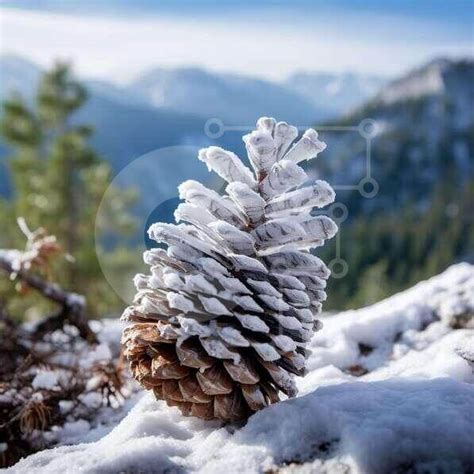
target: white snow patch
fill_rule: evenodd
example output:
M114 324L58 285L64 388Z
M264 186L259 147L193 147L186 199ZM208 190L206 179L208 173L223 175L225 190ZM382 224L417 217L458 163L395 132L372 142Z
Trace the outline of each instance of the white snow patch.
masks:
M99 343L94 349L87 353L85 357L81 361L80 363L82 367L91 367L96 364L107 362L112 358L112 354L109 346L105 343Z
M32 382L33 388L38 389L44 389L51 390L58 386L59 379L59 375L57 372L49 370L40 370L35 376Z
M103 402L103 398L101 394L97 392L88 392L79 396L79 401L87 407L96 409L101 406Z

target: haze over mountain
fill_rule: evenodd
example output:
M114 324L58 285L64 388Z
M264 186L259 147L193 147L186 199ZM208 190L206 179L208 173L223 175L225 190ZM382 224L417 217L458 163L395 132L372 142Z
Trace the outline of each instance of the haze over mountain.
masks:
M108 82L95 80L82 80L90 93L90 99L76 117L78 121L93 125L95 132L92 141L97 150L106 157L116 172L136 158L149 151L168 146L183 145L202 146L216 144L244 153L241 132L227 132L217 139L210 139L204 132L205 122L212 117L217 117L227 124L248 126L250 130L260 115L274 116L295 124L306 125L323 121L334 115L336 110L347 110L357 97L361 100L361 94L347 90L352 86L345 78L337 92L338 100L336 108L331 98L323 100L327 95L317 81L317 74L306 78L307 87L315 79L314 95L321 98L318 106L288 84L278 84L263 80L234 75L213 73L199 69L185 68L170 70L157 68L145 73L125 87ZM41 69L29 60L16 56L0 56L0 98L4 99L15 91L31 102L41 76ZM0 162L3 167L0 179L0 193L5 194L7 187L5 163ZM337 75L324 74L326 85L338 82ZM0 145L0 156L5 156L5 149ZM344 107L344 96L348 101L348 107ZM189 164L192 170L195 164L193 159ZM157 177L164 171L156 169Z
M263 113L270 116L283 117L289 122L310 123L337 116L364 102L375 94L386 81L383 77L347 73L342 74L332 73L302 72L291 76L281 84L266 80L233 74L214 73L198 68L178 68L174 69L154 68L142 74L126 86L120 86L111 82L96 80L82 80L91 93L124 105L156 108L173 110L181 113L200 116L206 119L216 117L234 124L250 125ZM25 58L14 56L0 56L0 65L2 72L0 91L0 98L15 90L27 97L31 96L39 80L41 72L40 68Z
M134 81L125 88L99 81L85 81L92 97L76 117L78 121L91 124L96 130L92 143L118 171L137 157L154 149L175 145L203 146L217 144L243 153L242 132L227 132L215 140L205 135L203 126L209 117L218 117L228 123L251 126L259 115L270 115L298 124L322 123L331 113L325 107L346 111L374 92L381 78L351 75L305 74L294 76L284 85L230 75L216 74L197 69L180 69L174 70L154 69ZM368 116L377 121L378 134L372 141L372 175L381 187L376 200L363 198L356 193L350 197L350 207L369 209L397 205L410 199L425 196L448 173L455 174L456 183L468 179L473 174L473 100L474 68L472 60L440 59L429 63L383 86L380 92L350 113L333 120L335 124L356 125ZM328 142L328 148L316 165L321 174L339 184L357 184L365 175L366 141L356 132L322 132L321 137ZM24 58L0 57L1 78L0 97L5 98L14 88L30 99L40 77L40 69ZM313 101L319 101L320 107L311 104L301 94L311 92L310 83L314 84ZM160 183L163 172L157 165L155 182ZM191 173L198 161L190 159L188 165ZM5 172L0 186L5 193ZM299 92L289 91L291 83Z
M328 117L330 112L324 107L318 107L303 97L282 85L260 79L256 79L238 75L213 73L197 68L166 69L156 68L142 75L130 84L127 90L139 95L156 107L162 107L202 116L208 118L216 117L233 125L252 125L263 109L266 115L281 117L285 116L287 121L306 123Z
M352 73L344 73L340 74L328 73L306 72L300 72L292 75L285 81L285 85L307 99L317 108L329 111L335 116L346 113L351 109L362 104L366 101L374 96L387 81L386 77L371 75L364 75Z

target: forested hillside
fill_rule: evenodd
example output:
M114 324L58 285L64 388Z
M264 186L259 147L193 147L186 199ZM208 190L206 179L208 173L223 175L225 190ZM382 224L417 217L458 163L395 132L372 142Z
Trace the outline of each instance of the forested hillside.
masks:
M342 279L333 281L330 305L337 306L343 300L346 307L370 303L445 269L452 261L472 261L474 257L474 99L474 64L472 60L436 60L389 84L373 99L364 106L336 123L340 125L356 125L366 118L375 119L375 128L370 139L370 173L378 189L367 187L365 196L357 190L338 190L338 200L348 206L348 220L341 225L341 257L348 262L348 275ZM356 132L322 132L329 147L317 165L325 169L320 173L336 185L357 184L367 176L366 158L367 142ZM326 252L335 253L334 243Z

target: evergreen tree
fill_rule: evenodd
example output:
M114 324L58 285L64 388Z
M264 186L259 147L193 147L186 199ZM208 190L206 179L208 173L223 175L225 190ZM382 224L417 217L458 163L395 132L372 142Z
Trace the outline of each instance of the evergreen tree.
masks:
M474 180L468 180L462 188L448 182L440 184L428 198L429 206L420 209L412 201L402 208L384 214L360 215L353 220L343 224L341 235L341 255L347 260L349 271L344 278L331 280L329 289L331 296L327 306L333 309L360 307L377 301L435 275L443 271L453 263L461 261L473 261L474 257ZM322 249L321 254L325 259L330 260L336 250L330 245Z
M4 102L0 125L3 138L10 149L8 162L14 187L14 194L11 200L0 207L3 226L10 228L9 232L1 237L0 246L21 248L25 238L15 229L13 216L23 216L31 228L44 227L48 233L55 235L73 261L62 260L58 262L55 274L63 286L87 296L91 314L97 316L118 307L119 300L104 280L96 254L96 245L101 245L100 233L107 229L99 228L99 242L95 242L95 227L96 213L104 192L110 183L111 173L110 167L97 154L89 144L92 128L76 122L74 115L87 101L87 93L83 86L75 80L67 64L59 63L43 76L33 103L29 104L19 96L13 96ZM114 190L114 205L122 211L107 213L114 231L124 235L133 229L133 222L126 210L134 198L132 191ZM123 249L116 249L121 269L127 268L126 261L134 262ZM107 255L108 261L113 263L115 250Z

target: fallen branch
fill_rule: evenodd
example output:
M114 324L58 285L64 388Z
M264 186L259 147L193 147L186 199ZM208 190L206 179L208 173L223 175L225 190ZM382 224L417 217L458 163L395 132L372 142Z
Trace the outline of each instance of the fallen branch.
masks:
M52 330L58 329L62 327L66 321L77 328L81 337L92 343L96 343L97 339L95 334L89 326L85 313L85 300L83 296L65 291L57 284L48 282L36 275L30 273L22 268L18 269L18 267L15 263L15 256L20 252L14 251L0 251L0 269L20 280L39 292L46 298L60 305L61 309L59 313L39 323L36 330L40 335Z

